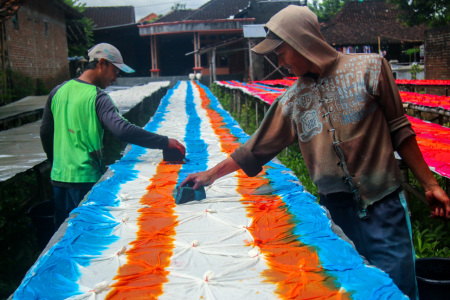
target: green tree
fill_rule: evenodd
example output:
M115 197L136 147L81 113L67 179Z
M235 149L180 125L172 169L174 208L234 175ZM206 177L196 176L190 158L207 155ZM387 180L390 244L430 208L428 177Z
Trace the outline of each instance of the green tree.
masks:
M186 3L182 4L183 3L174 3L176 4L172 6L171 9L173 11L183 10L186 9Z
M323 22L328 21L334 17L342 8L349 0L324 0L320 3L319 0L312 0L312 4L308 4L308 6L318 17L319 22Z
M450 8L448 0L387 0L391 3L396 4L398 8L403 11L397 16L402 20L409 26L419 25L422 24L426 24L431 27L444 26L450 24Z
M93 35L93 21L86 17L84 15L82 19L75 19L67 20L67 25L77 29L74 30L80 31L84 34L77 40L68 42L68 56L85 56L89 48L93 46L94 42ZM84 3L79 3L80 0L64 0L65 3L71 7L82 13L84 12L86 4Z

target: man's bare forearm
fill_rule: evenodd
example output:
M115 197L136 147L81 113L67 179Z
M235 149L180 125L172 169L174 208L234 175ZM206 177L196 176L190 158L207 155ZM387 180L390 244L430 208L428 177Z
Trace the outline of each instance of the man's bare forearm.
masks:
M414 136L411 136L404 141L397 150L402 159L409 168L426 191L431 189L434 187L439 185L425 161L416 140Z
M214 181L217 179L236 171L242 168L236 163L236 162L233 158L229 157L228 158L224 160L209 170L211 177Z

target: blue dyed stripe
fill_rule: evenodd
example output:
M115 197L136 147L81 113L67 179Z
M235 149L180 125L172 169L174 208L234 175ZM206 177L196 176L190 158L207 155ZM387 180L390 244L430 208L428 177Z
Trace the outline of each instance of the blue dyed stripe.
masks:
M183 165L179 173L178 182L181 183L189 174L204 171L207 169L208 158L207 145L203 139L201 139L201 123L202 121L197 112L199 108L194 102L193 88L191 82L187 82L186 105L185 109L188 119L185 129L185 135L184 140L186 148L186 164Z

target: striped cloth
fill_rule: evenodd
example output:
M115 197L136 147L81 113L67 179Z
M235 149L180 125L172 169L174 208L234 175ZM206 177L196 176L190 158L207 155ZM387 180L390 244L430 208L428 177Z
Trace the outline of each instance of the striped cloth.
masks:
M258 176L250 178L241 172L235 172L218 180L206 189L207 199L176 206L174 200L177 185L190 173L206 170L226 158L248 137L224 109L207 88L196 82L182 81L168 92L146 129L184 141L187 151L186 164L168 164L162 160L162 151L132 146L122 159L110 167L112 171L95 185L83 204L73 211L63 238L38 260L26 276L14 295L15 299L264 299L406 299L385 273L376 268L366 265L351 245L338 237L330 228L331 223L323 208L316 203L316 198L306 192L289 170L275 161L270 162Z

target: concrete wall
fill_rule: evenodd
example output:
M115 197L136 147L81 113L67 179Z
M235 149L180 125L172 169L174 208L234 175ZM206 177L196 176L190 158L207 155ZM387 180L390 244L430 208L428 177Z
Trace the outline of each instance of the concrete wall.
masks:
M411 80L412 78L412 74L410 73L411 69L411 65L391 64L392 71L396 79ZM424 67L423 65L420 65L420 68L423 70L415 75L417 80L421 80L425 78Z
M12 70L21 73L34 79L40 78L49 89L69 78L68 52L67 45L65 15L61 8L54 4L53 1L43 0L38 1L32 0L25 0L17 13L17 21L15 24L11 17L6 23L6 32L8 44L9 56Z
M445 26L443 27L436 28L425 31L425 79L434 80L450 80L450 26ZM427 88L427 93L439 95L445 95L445 89L441 88Z

